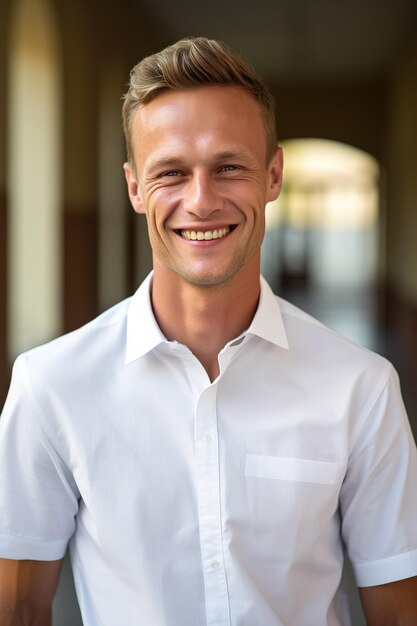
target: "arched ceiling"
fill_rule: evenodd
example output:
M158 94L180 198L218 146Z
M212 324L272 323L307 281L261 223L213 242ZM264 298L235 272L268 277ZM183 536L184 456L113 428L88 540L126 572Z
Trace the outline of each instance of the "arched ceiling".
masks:
M342 79L380 79L388 75L409 40L417 22L417 4L415 0L230 0L213 0L206 2L190 0L134 0L139 12L143 9L164 31L168 40L172 42L186 35L205 35L223 40L240 52L268 80L283 80L288 81Z

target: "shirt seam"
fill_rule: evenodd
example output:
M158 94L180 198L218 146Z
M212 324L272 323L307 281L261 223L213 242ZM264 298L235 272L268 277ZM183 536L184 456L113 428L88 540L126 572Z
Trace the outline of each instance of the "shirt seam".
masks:
M60 544L64 542L67 544L68 540L67 538L51 540L45 540L30 536L26 536L16 533L0 531L0 538L2 537L14 539L20 539L24 541L28 541L33 542L39 544Z
M352 451L372 412L383 393L389 384L390 376L394 368L389 362L384 359L385 367L378 381L378 385L376 390L365 404L361 412L356 425L354 428L350 439L349 454L350 455Z
M32 402L35 423L42 433L51 447L53 452L62 464L67 468L69 473L73 476L72 472L61 456L58 452L52 440L50 435L44 425L45 417L35 393L30 380L27 363L25 355L21 355L18 360L21 373L21 378L24 392L28 398L29 402ZM68 484L67 479L60 468L56 466L56 470L60 475L67 492L78 504L78 499ZM74 486L78 489L75 479L73 477Z

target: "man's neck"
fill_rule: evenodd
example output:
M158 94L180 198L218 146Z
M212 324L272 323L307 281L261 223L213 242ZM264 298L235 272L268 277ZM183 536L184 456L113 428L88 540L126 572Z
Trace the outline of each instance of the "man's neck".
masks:
M239 274L225 284L217 286L203 287L191 284L169 270L155 266L152 287L152 305L157 322L167 339L177 341L187 346L204 367L211 381L219 375L218 354L225 344L242 333L250 325L257 307L260 289L259 272L259 263L256 259L240 270Z

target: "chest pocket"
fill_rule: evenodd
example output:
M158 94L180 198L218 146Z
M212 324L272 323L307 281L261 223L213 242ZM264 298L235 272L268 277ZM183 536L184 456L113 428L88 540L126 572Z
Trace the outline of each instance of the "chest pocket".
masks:
M339 463L292 457L282 457L252 454L246 454L244 467L248 526L251 530L251 535L257 537L257 549L263 558L275 560L280 563L291 562L296 556L303 559L314 550L319 538L327 537L327 541L332 542L339 533L340 520L337 513L340 485L343 475L343 466Z
M247 454L245 461L245 475L249 477L269 479L274 480L307 483L317 483L325 485L331 485L336 482L338 467L338 463L296 458L268 456L252 454Z

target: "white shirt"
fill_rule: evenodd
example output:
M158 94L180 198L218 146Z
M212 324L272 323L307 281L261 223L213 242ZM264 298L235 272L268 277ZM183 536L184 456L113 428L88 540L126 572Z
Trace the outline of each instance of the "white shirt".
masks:
M76 588L85 626L345 626L351 623L341 580L344 536L359 586L377 585L417 574L417 455L401 399L397 378L389 362L340 336L288 303L277 299L263 280L259 307L248 331L226 345L219 355L220 375L212 384L202 366L185 346L165 340L154 319L150 303L148 278L131 300L120 303L80 330L18 357L11 388L1 421L0 466L0 557L49 560L62 558L69 542Z

